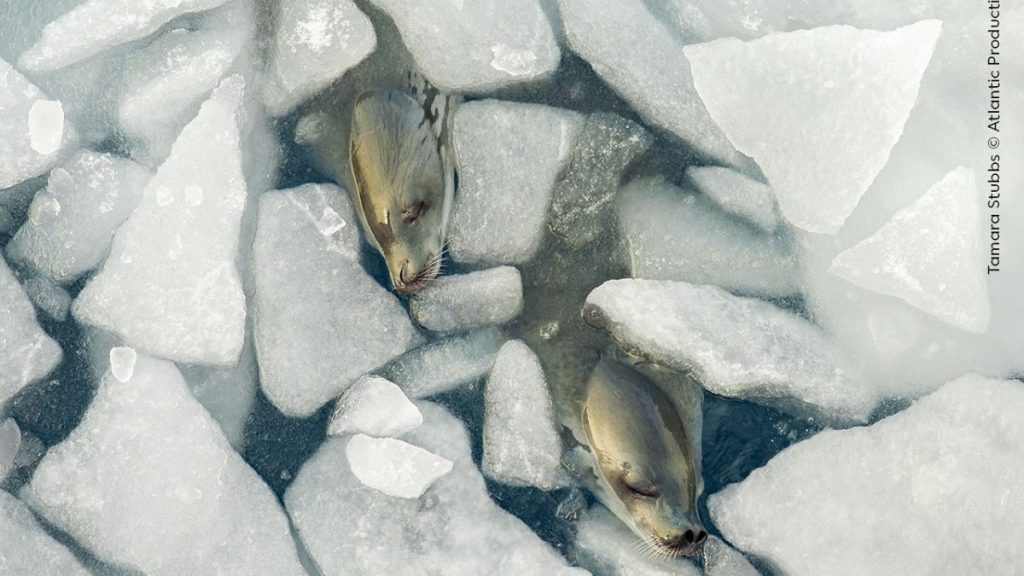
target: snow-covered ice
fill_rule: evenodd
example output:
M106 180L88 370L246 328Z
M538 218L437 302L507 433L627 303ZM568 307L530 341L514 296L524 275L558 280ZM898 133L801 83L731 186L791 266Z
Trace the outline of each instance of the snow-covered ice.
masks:
M1019 545L1020 511L1024 506L1024 488L1020 473L1024 458L1019 440L1024 434L1024 383L969 375L950 383L903 411L869 427L823 432L782 452L741 482L730 486L708 499L713 520L729 540L743 550L762 557L787 574L965 574L1010 574L1024 562L1024 552Z
M0 490L0 574L23 574L85 576L90 575L68 549L48 535L25 504L4 490Z
M974 171L961 167L950 172L916 201L899 212L875 234L838 255L831 266L831 272L855 284L879 293L898 297L921 310L968 331L983 333L988 327L990 311L986 278L986 256Z
M133 211L142 197L144 188L151 175L147 169L128 159L83 150L50 172L47 187L36 194L28 214L29 218L6 247L6 254L13 263L24 264L59 283L67 284L100 265L109 252L112 238L118 227Z
M785 219L794 225L810 232L836 234L888 159L918 96L918 90L941 30L940 21L924 21L889 32L867 31L845 26L835 26L773 34L747 42L729 38L684 48L693 71L694 84L711 116L738 149L757 161L775 192Z
M18 63L20 68L35 72L55 70L81 61L115 46L145 38L178 16L210 9L223 4L228 0L153 0L145 2L137 2L129 0L87 0L45 26L38 41L21 55Z
M577 532L573 553L578 563L596 574L612 576L698 576L702 573L691 561L684 559L662 559L653 557L638 547L637 536L624 524L610 512L599 504L595 504L583 517L577 525Z
M472 460L468 436L461 422L436 405L423 403L424 424L408 434L405 441L453 462L452 471L437 480L419 499L397 498L364 486L352 473L346 453L350 439L341 437L329 438L303 467L283 499L302 541L325 576L421 573L442 573L448 576L488 574L560 574L566 561L515 518L490 500L482 477Z
M654 138L642 126L611 113L597 112L588 116L571 152L571 162L553 189L548 224L553 232L574 247L582 247L597 238L607 227L613 201L625 169L651 146Z
M411 350L383 368L384 376L400 386L411 398L424 398L452 390L460 386L480 379L492 369L498 351L505 340L501 331L494 328L484 328L464 334L438 340Z
M33 84L4 60L0 59L0 131L5 135L0 141L0 191L47 172L59 159L61 152L76 140L75 132L65 118L62 104L58 101L51 100Z
M567 479L561 467L562 443L555 420L554 409L542 368L537 357L527 345L519 340L512 340L505 343L499 351L493 368L488 378L484 398L485 413L484 418L482 470L489 478L511 485L531 485L548 491L565 485Z
M8 418L0 422L0 483L2 483L8 473L13 469L16 456L21 444L21 432L16 422L12 418Z
M272 79L265 88L264 101L271 110L278 114L286 113L318 91L328 86L361 61L376 48L376 36L372 23L351 0L287 0L278 3L277 26L269 68Z
M125 383L108 373L81 423L65 441L49 450L22 494L31 507L102 560L152 574L237 573L305 574L297 557L286 516L269 488L231 447L217 424L193 397L174 364L138 354L131 378Z
M585 117L579 113L541 105L485 100L466 103L457 108L454 124L454 141L460 165L460 189L455 201L448 238L451 256L457 261L514 264L528 261L539 247L555 180L570 158L574 142L584 125Z
M568 42L572 50L586 60L601 78L653 126L673 134L695 149L721 162L732 164L742 163L733 146L713 120L694 87L694 80L689 64L682 55L683 44L650 13L645 0L560 0L559 5Z
M46 376L60 363L63 356L60 346L42 330L37 321L35 311L31 302L4 260L0 257L0 408L11 397L24 387Z
M676 282L625 279L608 281L590 293L583 310L584 318L592 326L605 329L622 348L668 368L691 373L705 389L722 396L748 398L798 412L810 412L841 423L866 420L876 403L874 390L850 368L848 360L833 346L819 329L802 318L757 299L736 297L715 286L702 286Z
M258 370L254 347L251 342L246 342L239 361L234 367L215 367L196 365L181 366L180 370L194 396L218 423L231 444L240 453L244 447L245 441L244 433L246 424L255 404L258 382Z
M431 331L446 332L506 323L516 317L522 309L522 283L519 271L514 267L503 266L460 275L441 276L410 299L410 312L418 324Z
M404 43L409 49L419 69L433 85L447 92L483 92L540 79L553 73L560 61L560 53L551 25L540 0L449 0L424 4L411 4L402 0L370 0L396 23Z
M678 280L703 284L715 284L730 290L774 296L784 296L799 292L799 262L791 242L783 235L765 233L719 210L706 198L678 188L658 178L643 178L630 183L622 189L617 199L619 226L627 245L632 277L656 280Z
M255 340L263 390L279 409L290 415L308 415L336 396L358 378L406 351L414 338L414 327L396 297L363 271L358 259L360 248L359 224L347 194L334 185L305 185L295 189L267 193L260 197L257 232L252 254L255 277Z
M346 455L352 474L364 485L387 495L399 498L417 499L437 480L452 471L453 462L419 447L394 438L375 438L361 434L357 434L350 438L346 446Z
M722 210L739 216L751 222L767 232L774 232L780 224L780 217L774 193L770 186L750 178L732 169L714 166L688 168L686 175L700 191L717 204Z
M760 576L760 574L741 553L730 546L717 537L712 536L707 539L703 547L704 565L704 576Z
M423 418L418 408L405 395L397 385L383 378L365 375L348 388L339 399L328 426L328 434L333 436L359 433L377 437L398 437L414 429L422 424Z
M101 272L94 277L76 299L72 310L76 320L116 332L137 348L178 362L229 365L237 362L244 340L245 300L237 266L241 221L248 194L242 170L239 117L245 85L240 75L224 80L175 142L170 155L144 189L142 201L116 232L111 251Z

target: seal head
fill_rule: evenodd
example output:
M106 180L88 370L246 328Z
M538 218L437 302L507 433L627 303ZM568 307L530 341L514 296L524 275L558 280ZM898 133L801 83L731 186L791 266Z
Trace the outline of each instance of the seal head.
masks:
M654 553L667 557L692 556L699 552L708 535L698 516L696 504L701 487L699 465L688 430L675 405L659 385L635 368L619 361L605 358L597 364L588 382L582 416L582 423L596 467L592 489L601 501L632 529Z
M426 286L440 271L443 249L449 184L438 139L431 121L422 105L409 94L399 90L368 91L358 98L353 113L349 147L351 168L357 199L356 205L370 241L384 257L392 284L399 293L413 293Z

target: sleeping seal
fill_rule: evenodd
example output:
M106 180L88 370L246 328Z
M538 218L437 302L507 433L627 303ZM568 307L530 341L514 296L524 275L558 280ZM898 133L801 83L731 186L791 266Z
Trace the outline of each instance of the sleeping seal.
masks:
M448 214L454 192L454 169L447 150L445 125L448 114L448 99L434 92L412 92L426 97L422 102L406 91L391 89L367 91L357 98L352 117L349 144L350 166L358 211L369 241L384 257L392 285L399 293L413 293L425 287L440 272Z

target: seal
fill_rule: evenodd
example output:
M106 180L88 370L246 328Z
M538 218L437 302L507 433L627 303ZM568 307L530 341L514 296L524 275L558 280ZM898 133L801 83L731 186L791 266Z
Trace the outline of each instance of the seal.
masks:
M398 293L413 293L423 288L440 273L449 210L454 192L454 170L448 154L443 131L447 116L447 107L437 107L437 94L428 94L423 102L404 90L369 90L357 98L352 115L349 145L350 167L355 190L355 203L369 242L383 255L392 285ZM414 90L417 95L426 93Z
M602 358L594 369L587 383L581 420L595 471L583 478L594 495L641 538L645 547L657 555L670 558L697 555L708 535L697 513L697 499L703 489L700 473L699 452L695 451L694 426L683 419L693 410L681 410L658 383L635 367L616 359ZM659 376L672 378L671 373L663 372Z

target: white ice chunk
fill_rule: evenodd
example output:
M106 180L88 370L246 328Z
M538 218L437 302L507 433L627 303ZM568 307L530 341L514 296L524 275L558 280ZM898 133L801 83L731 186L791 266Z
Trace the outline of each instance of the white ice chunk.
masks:
M766 559L782 573L797 575L821 574L852 575L889 573L908 575L941 574L1009 574L1024 562L1024 552L1019 543L1020 510L1024 508L1024 482L1020 473L1024 460L1020 439L1024 434L1024 385L1019 381L1002 381L971 375L950 383L906 410L868 427L823 432L782 452L738 484L731 485L709 499L709 509L716 524L735 546Z
M503 324L518 316L522 308L522 283L519 271L513 267L503 266L461 275L443 276L432 282L428 287L414 295L410 301L410 311L417 323L428 330L442 332L493 325Z
M247 39L244 23L239 31L204 28L193 31L182 29L171 30L143 48L130 53L125 62L125 72L116 105L120 127L140 156L150 160L160 161L166 157L175 139L183 128L195 115L200 105L237 61Z
M690 373L709 391L728 397L749 398L791 410L811 411L842 423L866 420L876 403L872 391L850 368L847 361L815 326L799 317L760 300L733 296L718 287L693 285L682 282L664 282L626 279L608 281L593 291L587 298L582 314L589 325L607 330L624 349L669 368Z
M126 339L132 346L175 361L227 365L237 362L244 341L245 301L237 265L241 221L248 193L242 171L238 114L244 91L244 80L239 75L224 80L175 142L170 156L146 186L140 204L114 236L111 254L101 272L92 279L74 302L73 314L79 321L113 331ZM199 206L188 202L186 190L193 185L206 190L205 199Z
M120 382L124 383L130 381L134 373L135 365L137 358L137 353L133 348L127 347L114 347L109 352L110 373Z
M151 176L149 171L132 161L105 154L83 151L51 171L47 188L37 194L29 211L29 221L22 226L7 247L7 255L12 261L22 263L59 283L67 284L100 265L108 253L114 233L140 201L145 184Z
M182 374L196 398L218 423L231 444L237 451L242 452L245 444L244 432L246 423L253 409L256 400L258 373L255 351L251 343L247 343L237 365L225 368L192 365L180 367Z
M484 92L539 79L552 73L560 63L560 52L550 24L539 0L500 0L440 1L427 4L411 4L402 0L371 0L390 17L397 26L403 41L413 55L418 68L432 84L447 92Z
M2 483L6 476L14 467L15 459L21 444L21 431L17 424L11 417L0 422L0 483Z
M755 224L767 232L774 232L781 222L774 193L770 186L749 178L734 170L724 167L706 166L689 168L686 173L700 192L706 195L721 208L730 213L735 214Z
M539 105L487 100L467 103L457 108L454 124L454 140L460 164L460 186L449 229L449 246L453 257L459 261L515 264L528 261L538 249L544 231L547 212L556 178L570 158L573 144L584 123L584 117L578 113Z
M374 438L358 433L350 439L346 446L346 456L353 475L364 485L387 495L399 498L417 499L438 479L452 471L452 461L406 442L392 438Z
M21 55L18 63L20 68L34 72L55 70L83 60L118 45L145 38L179 15L211 9L224 3L228 0L150 0L143 2L131 0L89 0L72 9L44 27L40 38L35 44Z
M23 574L85 576L90 575L68 549L48 535L25 504L4 490L0 490L0 574Z
M966 330L982 334L987 329L990 315L983 238L973 169L960 167L949 173L912 204L900 211L875 234L838 255L833 262L830 272L870 290L900 298L919 309Z
M715 284L738 292L782 296L797 293L799 263L791 243L782 235L762 232L723 213L704 197L679 189L658 178L645 178L630 183L621 190L617 202L620 229L626 241L630 259L630 270L633 277L657 280L677 280L705 284Z
M364 272L358 261L360 243L359 228L353 208L345 192L333 185L307 185L290 190L267 193L260 198L257 231L252 254L255 279L255 340L263 390L277 407L288 415L308 415L338 395L362 375L408 350L415 330L396 297ZM349 224L328 235L321 233L323 215L328 208Z
M576 541L573 552L579 564L598 574L613 576L698 576L702 573L691 561L684 559L660 559L639 546L636 535L624 524L601 505L595 505L586 514L577 525Z
M272 79L265 89L264 100L270 110L277 114L283 114L338 79L372 52L376 46L376 36L372 23L351 0L286 0L278 4L278 19L270 67Z
M298 560L287 519L272 492L231 447L217 424L193 397L173 363L138 355L132 379L124 383L108 373L80 424L63 443L51 448L38 467L23 495L35 510L102 560L151 574L230 573L306 574Z
M810 232L836 234L888 159L917 98L919 86L941 30L940 21L925 21L890 32L866 31L840 25L771 35L747 42L729 38L684 48L692 67L695 86L709 112L737 148L758 162L777 196L782 213L790 223Z
M62 103L50 100L35 86L5 61L0 58L0 131L4 135L0 140L0 191L47 172L57 160L62 149L76 139L73 128L64 120Z
M405 395L397 385L383 378L372 376L364 376L347 389L338 402L328 426L328 435L339 435L359 433L379 437L398 437L414 429L422 424L423 418L418 408Z
M283 499L300 537L324 576L421 573L451 576L477 576L483 574L559 574L566 561L515 518L490 500L483 479L472 460L468 436L461 422L434 404L420 404L425 423L408 434L406 441L452 462L452 471L435 481L419 499L396 498L365 486L352 473L346 453L350 440L341 437L329 438L303 467Z
M539 360L526 344L519 340L512 340L505 343L500 350L487 383L484 399L485 404L482 469L489 478L511 485L532 485L547 491L566 485L566 478L561 468L562 442L556 425L553 405Z
M760 576L760 574L739 551L735 550L717 537L712 536L707 539L703 547L704 565L704 576Z
M59 322L63 322L67 318L72 300L68 292L48 278L30 274L26 274L27 277L23 279L22 285L26 293L32 302L38 309L49 317Z
M612 2L601 0L560 0L559 5L568 42L573 51L585 59L602 79L621 96L650 124L675 135L697 150L721 162L733 164L741 161L733 146L712 119L695 89L689 63L682 56L683 44L650 13L645 0L619 0Z
M412 398L424 398L452 390L464 384L479 380L491 370L498 352L505 339L498 329L482 329L470 333L432 342L406 353L384 368L384 375L397 384Z
M23 387L40 379L48 374L61 362L62 354L60 346L42 330L37 321L33 306L4 260L0 257L0 407Z

